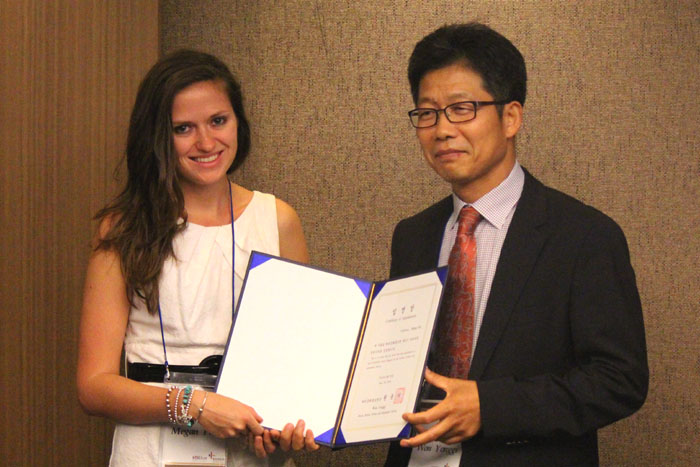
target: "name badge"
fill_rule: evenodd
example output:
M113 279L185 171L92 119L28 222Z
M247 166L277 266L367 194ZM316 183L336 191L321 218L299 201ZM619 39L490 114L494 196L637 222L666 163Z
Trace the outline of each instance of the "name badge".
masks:
M209 466L226 467L226 447L225 440L217 438L204 430L201 426L196 424L192 427L165 425L161 426L160 443L161 447L160 462L161 467L180 467Z
M459 467L462 451L460 443L449 445L438 441L434 441L417 447L413 448L410 456L409 467Z

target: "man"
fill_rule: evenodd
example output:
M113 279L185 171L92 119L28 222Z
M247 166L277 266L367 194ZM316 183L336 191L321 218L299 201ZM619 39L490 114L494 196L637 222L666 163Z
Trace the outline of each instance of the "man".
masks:
M452 187L452 195L396 225L392 242L391 276L400 276L450 264L445 294L429 362L426 379L439 393L437 405L403 417L419 431L414 437L391 445L386 465L420 464L419 447L436 440L462 448L460 465L598 465L597 430L635 412L644 402L649 384L642 311L626 242L620 227L604 214L544 185L522 168L516 160L515 139L522 123L526 89L526 72L523 57L510 41L482 24L444 26L418 42L410 59L408 74L416 109L409 114L428 165Z

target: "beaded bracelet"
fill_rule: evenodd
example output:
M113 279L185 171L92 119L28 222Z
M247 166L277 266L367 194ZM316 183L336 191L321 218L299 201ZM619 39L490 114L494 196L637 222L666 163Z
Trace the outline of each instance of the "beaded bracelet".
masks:
M189 385L184 388L184 392L181 405L180 404L181 413L178 419L178 424L190 427L194 424L193 418L188 415L189 409L191 405L192 399L192 387L193 386Z
M172 413L170 401L170 396L173 390L177 388L174 385L169 387L167 392L166 395L166 408L168 416L168 420L173 424L176 424L176 420Z
M191 385L180 387L174 385L169 387L166 396L166 409L168 416L168 420L174 425L185 425L191 428L198 419L188 415L189 409L190 409L193 397L193 389ZM207 393L205 391L205 397L202 405L198 412L200 416L206 402L206 397ZM177 389L173 405L171 405L171 393ZM181 395L182 397L180 402Z

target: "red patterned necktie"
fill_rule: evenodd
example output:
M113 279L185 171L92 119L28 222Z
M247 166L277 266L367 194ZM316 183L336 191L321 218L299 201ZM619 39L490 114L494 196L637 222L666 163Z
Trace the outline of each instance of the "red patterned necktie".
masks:
M457 236L448 260L449 270L441 316L439 321L437 339L438 361L436 369L439 374L457 378L466 379L469 372L474 332L474 304L476 269L476 240L474 236L475 229L482 216L471 206L464 206L460 212L458 220L459 224Z

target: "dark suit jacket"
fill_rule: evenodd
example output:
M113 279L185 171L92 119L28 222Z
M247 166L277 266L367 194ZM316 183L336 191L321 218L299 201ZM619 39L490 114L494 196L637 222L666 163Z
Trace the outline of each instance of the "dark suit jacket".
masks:
M615 222L600 212L564 194L546 187L526 172L525 184L501 252L468 378L477 380L483 429L475 437L463 443L462 465L502 465L515 466L596 465L598 461L596 430L636 411L645 400L648 384L648 372L642 310L624 234ZM392 242L391 277L402 276L436 267L445 226L454 206L449 197L396 225ZM405 465L410 451L392 443L386 465Z

